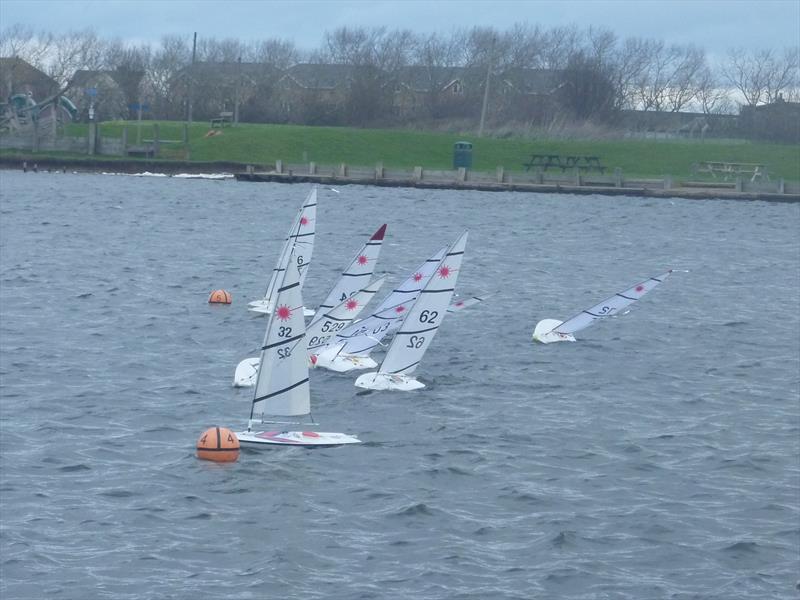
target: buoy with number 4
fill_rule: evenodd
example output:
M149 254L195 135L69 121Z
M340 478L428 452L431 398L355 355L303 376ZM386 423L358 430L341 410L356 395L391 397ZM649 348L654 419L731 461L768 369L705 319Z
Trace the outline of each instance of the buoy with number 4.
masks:
M199 438L197 444L197 457L204 460L208 460L216 462L234 462L239 459L240 449L240 444L236 435L229 429L222 427L213 427L206 430Z

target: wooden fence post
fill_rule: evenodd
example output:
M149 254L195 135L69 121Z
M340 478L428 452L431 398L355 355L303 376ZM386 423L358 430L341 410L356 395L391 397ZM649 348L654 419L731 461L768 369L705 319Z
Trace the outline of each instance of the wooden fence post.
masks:
M159 134L160 132L158 123L153 123L153 157L155 158L159 156L160 147L160 143Z

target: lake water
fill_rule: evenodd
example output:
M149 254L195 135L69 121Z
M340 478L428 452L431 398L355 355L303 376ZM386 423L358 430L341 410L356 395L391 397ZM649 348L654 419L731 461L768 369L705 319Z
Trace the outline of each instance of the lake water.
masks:
M446 319L417 372L428 388L412 393L356 391L353 375L312 370L312 406L321 430L354 433L367 443L350 448L244 451L236 464L218 465L196 459L197 437L213 424L239 429L246 424L252 391L231 388L234 366L261 346L265 321L244 307L262 295L284 237L309 186L80 174L4 172L0 172L0 502L0 596L5 599L323 598L520 599L797 599L800 529L800 205L758 202L384 189L356 186L320 192L316 249L304 291L307 305L315 306L364 240L384 221L389 228L378 266L395 283L465 228L471 231L457 289L462 295L498 290L490 300ZM577 333L578 343L533 345L532 328L540 318L564 318L668 267L680 269L627 314ZM209 292L220 287L233 293L231 306L208 305Z

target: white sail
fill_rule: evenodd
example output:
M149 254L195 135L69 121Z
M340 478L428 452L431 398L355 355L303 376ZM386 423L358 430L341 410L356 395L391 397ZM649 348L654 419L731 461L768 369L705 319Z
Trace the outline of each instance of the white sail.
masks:
M305 326L300 281L300 269L294 266L296 262L291 260L279 280L275 295L275 306L268 323L260 357L260 366L255 387L251 416L251 420L263 420L268 416L297 416L310 414L310 401L307 353L305 349Z
M317 189L315 186L305 200L294 220L268 284L264 298L249 303L251 311L262 313L270 313L274 306L274 298L278 284L286 268L292 254L294 254L293 261L298 267L300 272L299 284L302 288L310 264L314 246L316 221Z
M372 389L414 389L425 386L413 379L413 387L408 387L409 375L414 372L431 343L447 313L447 309L454 293L455 286L460 270L467 239L468 232L464 232L450 247L431 278L422 290L418 299L412 306L395 336L377 373L368 373L361 376L356 380L356 386ZM393 382L399 383L399 388L392 387Z
M381 249L387 225L383 224L369 239L356 254L328 295L318 308L315 316L310 323L312 324L321 319L326 312L355 294L364 287L365 282L369 282L375 268Z
M597 320L615 315L638 300L665 280L674 271L670 270L656 277L652 277L616 294L562 322L548 318L538 323L533 335L533 340L545 343L565 340L575 341L573 334L591 325Z
M323 315L323 318L308 325L306 330L307 350L310 355L314 355L332 336L334 332L344 327L357 317L385 281L386 275L366 285L364 289L360 290ZM240 361L235 370L233 387L249 387L255 384L260 363L259 357L251 357ZM311 359L313 365L315 359Z
M362 311L368 303L385 282L387 276L382 276L355 293L345 298L336 306L323 314L321 310L316 311L320 318L316 318L307 326L307 348L310 353L326 345L337 331L340 331L350 324Z
M387 295L375 311L368 317L351 325L339 332L323 351L327 355L351 355L366 356L379 344L384 337L399 327L413 303L418 297L422 289L430 279L447 251L447 247L440 250L416 269L403 283ZM326 367L326 361L322 360L318 365Z
M453 300L447 310L447 312L452 313L460 312L462 310L470 307L482 302L494 294L495 292L479 295L475 295L468 298L460 298Z

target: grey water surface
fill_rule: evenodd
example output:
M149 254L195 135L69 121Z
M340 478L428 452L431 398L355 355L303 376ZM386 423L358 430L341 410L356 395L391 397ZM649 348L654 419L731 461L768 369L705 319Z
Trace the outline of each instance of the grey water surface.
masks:
M208 426L243 427L249 413L251 391L231 388L234 366L261 345L266 320L246 311L246 303L261 296L289 226L310 186L104 175L0 172L0 597L4 599L371 598L470 599L798 599L800 529L800 205L782 203L342 187L339 194L320 189L316 248L303 294L307 305L315 306L365 239L386 221L389 227L378 267L394 283L466 228L471 233L457 287L461 295L497 290L488 301L446 319L417 373L428 387L415 393L356 391L351 375L312 370L312 405L319 430L356 433L365 444L333 449L244 451L235 464L217 465L195 458L196 440ZM564 318L669 267L681 269L624 315L581 331L577 342L535 346L530 334L540 318ZM233 293L231 306L208 305L208 294L219 287Z

